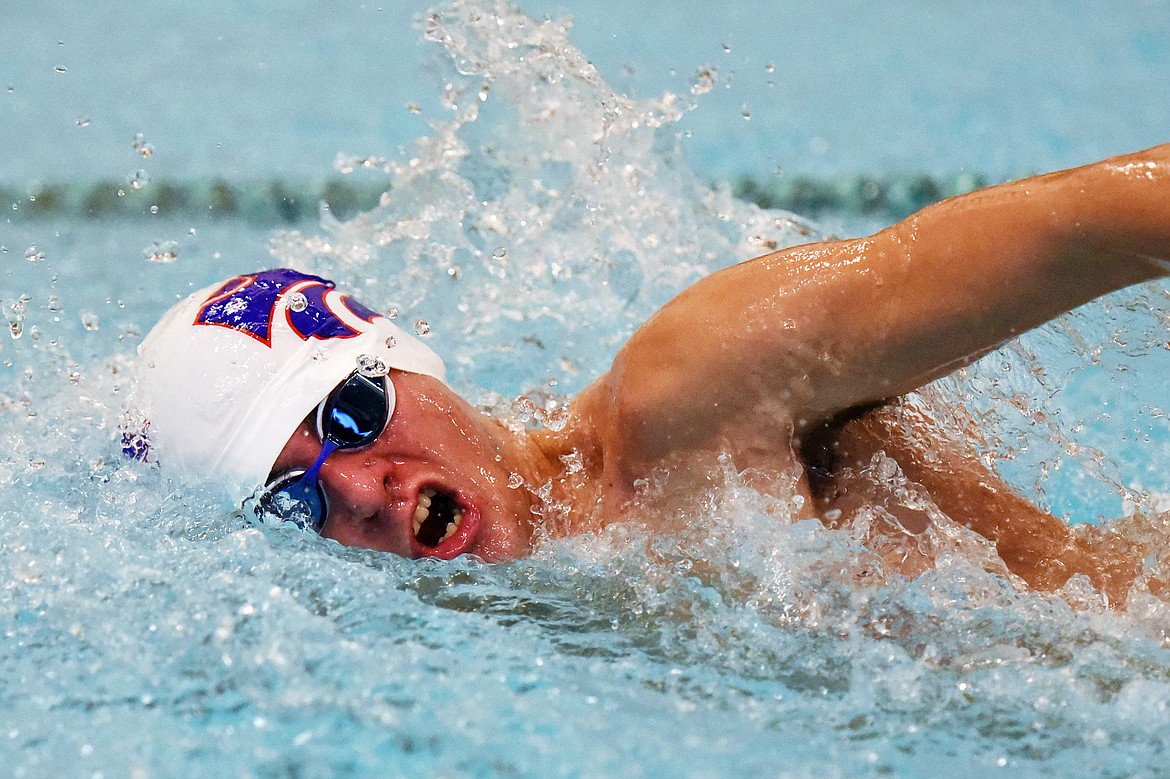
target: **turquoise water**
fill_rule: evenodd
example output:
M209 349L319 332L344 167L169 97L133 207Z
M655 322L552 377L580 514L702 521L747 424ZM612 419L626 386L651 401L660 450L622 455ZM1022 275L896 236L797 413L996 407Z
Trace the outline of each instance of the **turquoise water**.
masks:
M92 37L111 42L36 78L15 75L11 101L34 85L51 105L54 79L89 79L47 113L88 140L34 142L26 125L0 179L118 177L142 168L154 179L326 176L376 155L370 170L338 175L383 177L393 185L383 203L346 222L328 214L274 231L240 219L197 220L163 213L118 221L15 218L0 226L1 307L9 330L0 340L0 704L0 763L14 776L937 776L1162 776L1170 743L1170 609L1137 591L1126 614L1110 613L1077 581L1053 597L1018 591L979 540L944 522L922 541L939 565L912 582L882 571L853 535L807 523L776 523L770 505L734 475L694 500L687 533L652 538L633 526L543 546L532 559L509 565L404 560L340 546L289 530L250 527L215 493L119 458L116 432L129 353L161 311L186 290L261 264L291 263L363 288L363 301L425 320L459 390L515 424L554 424L565 399L603 369L626 334L673 293L719 265L827 233L870 230L882 217L838 213L814 225L800 215L762 211L709 184L733 156L739 128L763 125L765 98L740 84L772 74L746 53L766 28L687 8L696 35L678 38L674 76L651 54L624 72L632 29L585 5L572 34L492 5L460 3L415 30L403 24L419 10L355 6L320 18L302 7L282 22L256 5L234 4L206 17L144 9L159 32L126 51L116 22L78 16L22 62L51 63ZM1162 549L1170 435L1166 415L1169 304L1166 285L1152 285L1099 302L1025 338L929 392L964 403L979 419L1001 467L1024 493L1076 521L1099 521L1137 507L1155 519L1123 530ZM961 72L962 44L982 52L992 31L1029 41L1040 64L1064 43L1069 69L1037 68L1010 80L972 56L969 91L935 106L915 132L853 147L828 135L840 116L773 150L789 167L831 177L913 164L928 172L975 165L940 152L943 123L1004 87L987 116L1012 117L1042 81L1058 96L1030 131L1013 125L1006 147L958 122L951 129L988 177L1158 142L1161 101L1135 101L1115 124L1112 83L1144 84L1166 67L1165 17L1072 5L1036 12L1059 27L1023 24L1010 10L933 12L901 36L958 52L937 62L940 78ZM141 100L76 107L122 57L143 66L111 80L139 78ZM429 75L409 77L414 99L384 89L360 64L384 72L408 46ZM825 46L816 12L791 8L781 29L788 47ZM188 74L196 61L225 91L167 90L170 69ZM825 97L837 50L808 87L781 71L778 89ZM884 15L842 3L874 31L924 9L908 2ZM694 79L705 60L736 62L732 89ZM727 154L699 155L705 123L727 129ZM320 32L276 45L262 33L312 22ZM273 123L254 121L279 84L290 97ZM890 92L912 103L922 65ZM829 147L808 161L794 151L816 134ZM647 11L645 45L670 28ZM862 72L893 81L894 56ZM880 51L878 33L843 49ZM135 131L154 147L148 158L132 145ZM296 79L266 82L276 63ZM29 103L7 102L9 116L25 116ZM1156 553L1147 572L1167 575ZM1068 117L1074 96L1085 119ZM91 123L70 125L83 107Z

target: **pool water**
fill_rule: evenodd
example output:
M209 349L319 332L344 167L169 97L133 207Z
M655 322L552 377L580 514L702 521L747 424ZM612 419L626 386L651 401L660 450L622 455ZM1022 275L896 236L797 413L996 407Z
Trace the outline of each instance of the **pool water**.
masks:
M1106 610L1099 596L1077 579L1055 596L1026 592L1002 572L985 543L946 523L922 539L938 566L910 582L885 571L852 533L774 520L779 507L748 488L732 469L688 510L688 531L655 537L632 525L543 545L532 558L509 565L407 560L341 546L291 529L253 526L212 487L174 481L154 467L120 458L117 432L133 346L176 297L230 274L279 263L328 274L418 330L448 361L452 383L476 403L518 425L557 425L567 399L599 373L634 327L682 287L726 263L829 234L876 228L882 215L836 214L821 221L747 204L694 168L686 134L711 85L695 68L675 93L598 70L564 27L498 4L459 1L418 21L436 87L409 149L341 152L339 176L383 176L391 185L379 204L348 220L331 213L275 231L242 220L13 218L0 237L6 334L0 339L0 704L0 763L15 776L708 776L1163 775L1170 744L1170 606L1137 588L1124 614ZM1030 334L927 392L962 404L979 420L996 464L1021 491L1074 522L1139 513L1118 531L1151 546L1146 574L1165 577L1167 479L1170 292L1160 283L1116 294ZM1168 51L1158 29L1136 50L1156 62Z

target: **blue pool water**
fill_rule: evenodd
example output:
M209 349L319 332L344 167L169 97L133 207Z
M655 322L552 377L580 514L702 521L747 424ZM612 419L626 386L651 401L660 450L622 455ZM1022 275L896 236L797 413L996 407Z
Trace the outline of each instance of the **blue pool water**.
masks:
M0 183L118 178L142 168L153 180L324 176L335 167L393 184L383 203L346 222L329 215L274 231L242 220L152 216L115 221L15 216L0 224L0 566L0 764L13 776L938 776L1164 776L1170 744L1170 607L1137 591L1126 614L1111 613L1078 581L1052 597L1017 590L979 540L945 523L922 541L939 565L912 582L883 573L853 536L808 523L776 523L769 504L734 475L694 500L689 532L654 538L631 526L544 545L533 558L512 565L400 560L281 529L249 527L216 493L119 458L116 436L130 353L157 316L182 292L260 264L293 264L363 288L363 300L430 323L429 341L448 358L454 384L480 405L518 424L554 424L563 402L603 368L631 329L683 286L720 265L827 233L871 230L881 215L829 214L821 223L748 205L709 181L782 168L834 178L865 172L974 170L989 177L1080 162L1164 140L1170 23L1164 2L1125 12L1077 2L1026 14L1004 3L964 11L905 1L878 12L863 3L793 6L760 23L743 6L661 4L632 19L591 4L502 6L459 1L428 22L422 8L357 5L325 13L304 3L281 13L239 2L196 17L177 4L118 9L152 21L132 39L117 14L71 14L48 3L18 7L0 28L18 57L0 135L14 152L0 166ZM1154 284L1085 307L929 389L976 414L1000 467L1022 492L1075 522L1139 512L1119 532L1161 550L1170 539L1166 524L1170 292ZM828 9L868 32L844 42L825 19ZM563 9L579 18L571 33L538 20ZM1166 577L1164 556L1153 552L1146 572Z

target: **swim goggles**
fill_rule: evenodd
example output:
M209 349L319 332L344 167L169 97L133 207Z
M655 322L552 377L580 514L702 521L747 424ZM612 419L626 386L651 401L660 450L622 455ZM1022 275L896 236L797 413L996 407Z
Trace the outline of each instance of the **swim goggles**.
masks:
M319 479L320 470L328 457L338 450L364 448L374 443L386 428L395 407L395 393L393 385L386 376L368 376L359 371L354 372L334 389L309 416L315 416L316 431L322 442L322 447L314 462L307 470L291 469L270 480L256 498L255 513L261 517L272 516L295 523L301 528L320 533L328 518L328 498Z

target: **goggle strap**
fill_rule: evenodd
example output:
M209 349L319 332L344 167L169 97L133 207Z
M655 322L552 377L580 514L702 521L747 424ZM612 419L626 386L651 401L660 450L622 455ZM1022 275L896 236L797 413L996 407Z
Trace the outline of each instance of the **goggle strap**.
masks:
M321 451L312 466L304 473L299 481L303 484L310 485L315 485L318 480L319 473L326 459L340 447L340 444L330 439L326 439L322 444Z

